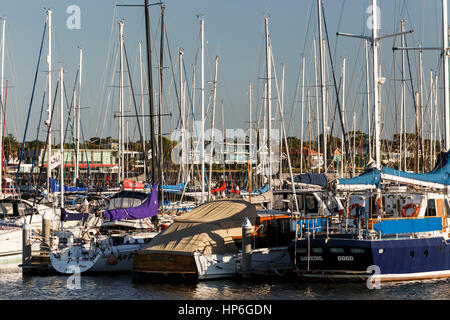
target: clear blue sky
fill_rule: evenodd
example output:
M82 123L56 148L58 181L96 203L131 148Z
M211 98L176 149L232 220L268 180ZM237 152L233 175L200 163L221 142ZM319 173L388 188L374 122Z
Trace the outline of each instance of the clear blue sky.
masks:
M119 66L110 64L117 43L117 19L125 19L125 38L135 90L139 88L137 49L139 40L145 42L143 8L115 7L115 4L141 4L144 0L32 0L10 1L2 0L0 15L7 18L5 77L9 82L7 120L9 132L22 140L45 18L45 8L53 9L53 65L55 69L60 65L66 69L65 77L67 89L72 88L78 64L78 47L83 47L84 53L82 99L84 136L116 136L117 119L112 118L111 108L117 110L117 90L110 86L119 82L110 83ZM285 104L286 121L291 120L290 134L299 136L299 103L295 113L291 113L302 53L307 57L307 85L313 85L313 71L312 38L317 36L315 0L166 0L166 25L172 57L177 62L177 48L183 48L189 81L198 48L199 26L198 14L204 15L207 44L206 79L209 89L214 73L214 56L219 55L218 105L223 99L226 128L248 128L248 84L254 85L254 104L261 108L264 71L264 16L270 15L270 31L278 80L281 84L281 64L286 67ZM336 38L336 31L360 34L366 33L367 8L371 2L367 0L323 0L333 56L339 82L343 57L347 58L347 122L352 118L353 112L357 113L357 126L366 131L366 117L363 94L365 90L361 41L353 39ZM422 1L416 0L405 1L384 0L379 2L381 9L381 34L398 32L400 18L406 19L406 29L414 29L414 34L407 36L408 45L416 45L420 41L425 46L439 46L441 42L441 0ZM382 41L383 76L388 78L382 96L386 122L386 135L393 131L394 108L392 52L393 38ZM40 67L27 140L35 138L44 88L47 66L43 57ZM164 132L170 132L175 127L177 118L170 63L165 52L165 100L168 112L174 112L171 122L166 117ZM69 5L78 5L81 10L81 30L70 30L65 26L69 14L65 12ZM428 89L430 69L438 71L438 52L424 52L424 82ZM152 6L151 11L152 32L154 38L159 20L159 6ZM417 89L417 54L410 52L411 65L415 89ZM408 107L408 130L413 131L411 98ZM158 40L153 58L154 65L159 51L159 31L156 35ZM221 126L221 112L218 110L217 125ZM56 85L57 73L53 73L53 89ZM42 54L47 54L47 39ZM335 111L332 103L329 116ZM113 91L114 95L107 99L108 93ZM133 108L128 98L127 108ZM130 117L130 132L134 124ZM154 86L158 84L155 71ZM210 96L207 88L206 103ZM41 131L40 140L46 139ZM200 76L198 63L197 81ZM398 66L396 77L400 78ZM44 112L42 121L48 116ZM175 71L178 78L178 66Z

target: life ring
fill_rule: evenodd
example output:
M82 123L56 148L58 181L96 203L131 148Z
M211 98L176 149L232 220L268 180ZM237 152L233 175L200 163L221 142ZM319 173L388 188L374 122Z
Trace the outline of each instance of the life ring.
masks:
M361 207L363 208L364 206L358 203L353 203L355 204L350 205L348 211L349 216L354 217L356 217L356 213L355 215L351 214L351 210L357 207Z
M409 203L402 207L402 216L405 217L416 217L419 213L419 206L417 204L411 203ZM415 208L414 213L411 215L407 215L406 213L406 209L413 207Z

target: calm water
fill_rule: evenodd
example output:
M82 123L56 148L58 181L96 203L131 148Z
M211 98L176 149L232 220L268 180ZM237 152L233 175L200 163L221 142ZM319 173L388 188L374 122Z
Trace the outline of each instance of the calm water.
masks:
M64 300L74 299L89 300L191 300L213 299L238 300L320 300L324 299L367 300L450 300L450 280L444 280L389 284L382 284L380 289L369 290L364 283L328 283L305 283L300 280L280 281L250 281L232 280L208 281L189 283L153 283L133 282L131 274L124 274L93 276L81 276L80 281L81 289L69 289L67 285L68 277L62 276L23 276L21 272L0 273L0 299L7 300L35 299Z

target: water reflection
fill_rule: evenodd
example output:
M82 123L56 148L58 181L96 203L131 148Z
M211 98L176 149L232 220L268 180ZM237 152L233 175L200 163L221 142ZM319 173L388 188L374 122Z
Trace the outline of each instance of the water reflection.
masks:
M267 280L255 281L229 280L189 282L156 283L132 281L132 274L127 274L92 276L81 276L80 281L81 289L70 289L67 285L69 277L65 276L23 276L21 272L1 272L0 277L0 299L10 300L31 299L49 299L116 300L129 299L152 300L201 300L205 299L244 300L263 300L267 299L276 300L320 300L324 299L331 300L389 300L393 299L412 300L450 300L450 288L448 279L443 280L381 284L381 289L371 290L366 287L365 283L307 283L298 279L286 281L271 281Z

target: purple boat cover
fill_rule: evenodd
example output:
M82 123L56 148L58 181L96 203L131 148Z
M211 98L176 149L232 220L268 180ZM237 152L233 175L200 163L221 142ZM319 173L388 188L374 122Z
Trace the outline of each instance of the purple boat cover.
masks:
M145 202L138 206L129 208L122 208L103 211L104 218L113 221L128 219L133 220L146 218L154 216L158 214L158 209L159 205L158 200L158 192L157 185L155 182L152 187L152 191L150 196Z

